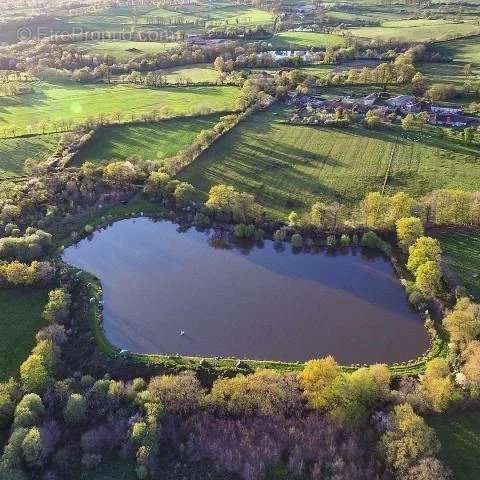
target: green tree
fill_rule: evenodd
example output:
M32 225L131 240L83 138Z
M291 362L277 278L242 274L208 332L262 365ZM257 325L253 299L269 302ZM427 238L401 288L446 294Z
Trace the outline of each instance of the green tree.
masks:
M70 425L77 425L81 423L85 420L86 416L87 408L87 403L84 397L80 394L75 393L70 395L66 404L63 411L63 415L66 423Z
M174 196L176 201L178 205L186 205L193 200L196 192L195 188L189 183L185 182L180 182L176 187L174 192Z
M440 242L436 239L430 237L420 236L413 245L409 247L409 256L407 264L407 268L413 273L415 274L418 268L423 264L429 261L439 264L441 257L441 249Z
M28 432L24 438L21 446L24 459L27 465L31 468L38 468L43 466L45 462L46 454L43 444L40 430L36 427L32 427Z
M443 324L450 336L451 341L463 347L465 347L467 343L477 338L480 334L480 306L475 304L468 298L460 298L457 302L453 310L448 313L443 320Z
M459 398L459 396L451 377L451 373L448 366L448 362L443 358L436 358L429 362L425 372L421 380L421 387L422 395L429 407L436 412L442 412L446 410L450 404Z
M308 361L299 375L299 382L304 391L304 393L310 407L316 409L323 410L330 409L337 394L337 388L343 377L341 369L335 360L331 355L325 358Z
M390 416L389 428L382 436L381 442L383 446L386 462L390 469L401 474L405 472L422 457L433 455L438 452L440 446L433 429L426 425L423 419L413 411L413 408L408 404L394 406L394 410Z
M418 238L424 235L424 228L422 223L420 219L416 217L404 217L396 221L396 230L398 242L401 248L408 252L409 247L415 243Z
M427 296L432 296L436 294L440 291L441 285L442 272L439 265L438 261L427 261L419 266L415 273L415 284L418 289L422 293Z

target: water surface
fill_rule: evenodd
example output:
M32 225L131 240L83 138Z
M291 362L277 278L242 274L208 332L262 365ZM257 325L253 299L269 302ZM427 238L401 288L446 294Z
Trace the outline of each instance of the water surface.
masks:
M367 256L359 249L349 249L333 254L325 251L295 253L288 244L281 251L272 241L265 241L262 246L235 247L218 238L218 232L178 231L178 226L172 223L141 218L120 221L67 249L64 254L64 260L97 276L102 282L105 302L104 327L107 338L113 345L139 353L175 353L203 356L233 356L241 358L300 361L332 354L342 363L393 362L415 358L427 348L428 340L422 321L408 305L403 289L395 277L389 260L382 256Z

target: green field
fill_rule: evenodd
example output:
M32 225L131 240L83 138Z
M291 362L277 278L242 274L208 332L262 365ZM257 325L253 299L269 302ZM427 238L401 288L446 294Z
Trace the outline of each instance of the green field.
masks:
M36 136L7 139L0 139L0 178L24 174L24 163L27 158L35 159L39 161L45 160L48 156L54 152L61 138L61 134L48 134Z
M196 185L205 196L212 185L222 183L233 185L240 190L253 192L259 201L274 215L284 215L293 210L303 211L318 199L353 204L363 197L366 192L378 190L382 188L393 147L397 144L390 173L387 192L404 190L418 196L441 187L462 187L468 189L476 189L480 183L480 150L451 144L448 140L442 141L442 146L436 145L440 140L425 139L423 144L417 141L418 137L408 134L376 132L357 128L346 130L335 130L318 127L289 125L282 123L282 111L278 108L269 112L257 113L225 136L182 173L181 177Z
M427 419L428 423L435 429L442 445L439 457L452 469L453 477L454 480L471 480L480 478L480 411L473 409L463 411L453 412L450 414L445 414Z
M207 25L221 24L234 25L250 25L271 23L273 20L272 14L267 11L240 5L231 5L218 8L211 8L197 15L207 20L208 20Z
M0 290L0 381L4 380L17 375L20 364L26 359L33 347L35 334L42 325L41 315L44 307L47 302L47 292L44 290L18 289Z
M304 49L315 48L324 48L332 46L333 47L346 45L346 42L344 38L338 35L323 33L288 31L279 33L276 35L269 41L274 49L306 48Z
M462 87L466 79L464 72L464 64L456 62L451 62L449 63L427 63L417 64L417 69L429 78L430 83L447 83L456 85ZM480 74L480 69L474 67L473 74Z
M480 36L449 41L433 45L433 48L437 50L444 55L452 57L455 62L480 64Z
M159 89L138 87L131 85L83 85L77 84L57 85L41 83L35 86L35 93L16 98L0 98L0 129L15 126L17 135L25 132L30 124L34 130L39 130L39 124L43 122L49 125L48 130L53 130L52 123L61 121L80 122L100 114L113 115L120 112L125 118L155 110L167 109L171 114L188 114L198 110L223 111L234 109L238 87L203 87L165 88Z
M127 41L99 40L101 41L81 42L71 44L71 46L76 48L82 52L87 53L92 55L111 56L122 62L127 62L136 57L147 54L154 54L179 46L175 43L159 42L143 42Z
M454 233L448 233L440 236L441 245L444 252L447 265L450 273L456 281L466 287L468 292L475 297L476 301L480 301L480 233L472 233L456 232Z
M78 164L88 161L97 163L103 160L119 159L123 160L134 155L140 155L144 160L159 161L174 155L183 148L192 143L201 130L211 128L218 120L218 116L201 117L166 120L159 123L139 125L128 125L105 127L98 132L94 140L84 148L76 162Z
M192 65L188 67L175 67L161 70L166 75L168 83L176 83L179 81L187 79L192 83L215 82L218 80L218 72L211 66L207 64L199 64L195 65Z
M477 31L480 31L479 27L471 23L457 23L441 20L417 19L419 20L410 20L390 21L384 22L380 27L364 27L351 29L350 32L356 36L369 39L397 39L409 41L425 41L445 38L446 35L453 34L471 34Z

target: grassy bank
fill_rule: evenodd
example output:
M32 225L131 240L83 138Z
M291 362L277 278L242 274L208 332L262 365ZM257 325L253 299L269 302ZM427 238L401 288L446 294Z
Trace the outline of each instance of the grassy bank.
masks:
M20 364L27 358L35 343L35 334L43 324L41 316L44 307L47 302L47 290L19 289L9 289L0 291L0 381L7 379L12 376L17 376Z

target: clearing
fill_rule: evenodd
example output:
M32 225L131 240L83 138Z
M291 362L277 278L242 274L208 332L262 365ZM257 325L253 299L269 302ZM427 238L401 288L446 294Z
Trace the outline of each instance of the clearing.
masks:
M81 152L75 163L80 164L87 161L96 163L106 160L116 159L123 160L135 155L141 156L144 160L155 161L160 161L176 154L183 148L192 143L201 130L211 128L218 121L219 115L167 120L157 123L133 125L107 126L98 131L93 141L88 144Z

